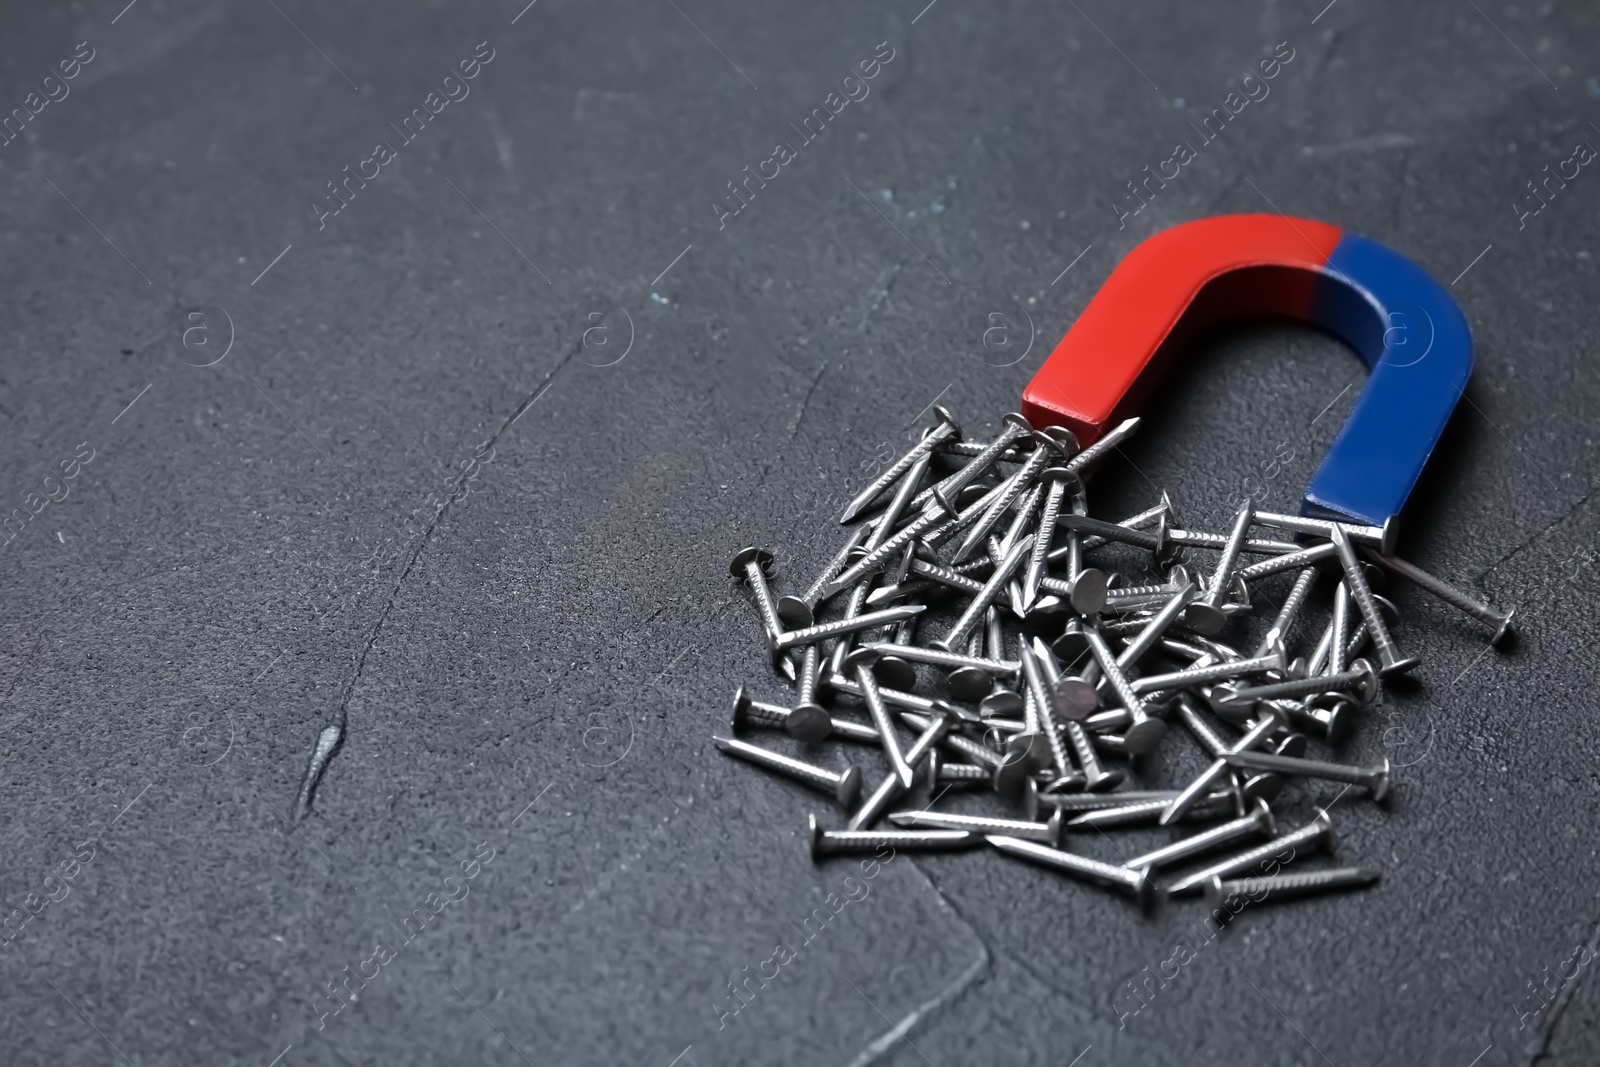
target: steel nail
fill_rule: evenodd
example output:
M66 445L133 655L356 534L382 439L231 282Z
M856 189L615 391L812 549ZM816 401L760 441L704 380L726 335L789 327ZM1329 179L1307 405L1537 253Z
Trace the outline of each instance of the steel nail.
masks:
M1390 765L1387 758L1370 767L1359 767L1257 751L1242 751L1221 757L1231 766L1294 776L1315 778L1364 786L1370 790L1374 801L1382 801L1387 797L1390 786Z
M1276 822L1266 801L1256 800L1251 813L1130 859L1121 865L1129 869L1146 868L1154 869L1191 858L1246 837L1254 836L1273 837L1276 833Z
M847 657L846 666L854 671L856 681L870 717L880 734L883 750L902 786L909 790L914 780L913 770L901 748L894 726L879 690L872 668L880 655L870 648L858 648Z
M876 853L886 847L898 851L925 851L944 850L974 846L981 842L981 835L968 831L950 830L894 831L825 830L820 825L815 814L810 814L808 823L811 855L814 863L830 855L845 854Z
M1064 839L1065 818L1058 808L1046 822L1041 822L920 810L895 812L888 817L895 825L908 828L934 828L972 831L983 834L997 834L1059 846Z
M878 820L890 804L908 788L896 774L891 773L884 778L872 794L850 819L846 829L854 831L866 829ZM921 763L937 743L946 737L954 721L949 714L941 712L925 725L922 732L907 751L906 759L913 766Z
M1381 871L1369 868L1347 867L1226 880L1216 876L1204 883L1203 888L1207 906L1220 921L1231 919L1243 906L1238 909L1227 907L1234 899L1241 898L1251 905L1372 885L1381 880Z
M1476 600L1411 563L1394 556L1364 548L1363 553L1381 566L1409 580L1445 603L1452 606L1494 629L1491 643L1498 644L1511 632L1515 609L1504 613Z
M1234 874L1247 869L1262 861L1273 858L1287 850L1293 858L1303 846L1309 851L1324 850L1331 852L1337 847L1331 819L1326 811L1319 808L1316 818L1309 824L1260 846L1242 852L1192 874L1170 886L1169 891L1175 895L1199 889L1208 879Z
M714 738L717 747L726 753L756 764L830 794L844 807L852 806L860 794L862 776L859 768L851 764L842 772L835 772L736 739Z
M1001 851L1084 879L1123 890L1131 894L1145 912L1152 910L1160 899L1160 892L1150 880L1148 868L1132 871L1069 853L1030 841L1004 835L988 835L988 842Z
M1387 629L1360 562L1343 527L1336 524L1330 534L1345 573L1350 593L1355 600L1378 652L1380 663L1379 674L1385 678L1410 671L1421 662L1417 657L1404 657Z
M772 651L779 653L833 637L892 624L920 615L926 610L926 605L914 604L888 608L797 630L785 631L771 641Z
M841 524L847 524L868 507L874 499L944 441L961 438L961 428L952 415L941 406L934 405L934 410L939 420L939 424L927 432L916 444L856 495L848 504L839 520Z

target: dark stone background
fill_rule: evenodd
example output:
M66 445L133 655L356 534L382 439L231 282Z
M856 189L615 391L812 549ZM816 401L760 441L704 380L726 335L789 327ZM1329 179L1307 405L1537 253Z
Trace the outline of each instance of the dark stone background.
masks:
M4 12L0 105L11 109L84 39L96 57L0 156L0 488L8 511L86 441L94 461L0 553L0 900L9 914L87 840L95 858L0 954L0 1061L10 1064L508 1064L975 1063L1588 1065L1600 1046L1600 995L1587 967L1520 1030L1529 987L1594 936L1594 640L1596 183L1591 167L1518 229L1523 184L1597 134L1600 22L1592 5L1339 1L1142 5L951 0L886 4L576 3L420 4L99 0ZM799 835L818 798L717 756L709 742L739 681L771 697L751 608L725 573L735 548L769 543L794 589L833 552L835 511L879 447L900 448L936 396L987 433L1123 252L1161 227L1206 214L1276 210L1339 223L1398 248L1454 287L1478 340L1475 380L1407 516L1406 554L1522 615L1521 642L1496 655L1475 625L1403 589L1404 645L1426 657L1418 690L1387 697L1346 757L1408 763L1386 810L1349 797L1335 808L1345 861L1383 867L1375 892L1247 913L1119 1032L1118 988L1195 933L1193 904L1144 922L1120 898L982 853L891 862L757 1000L718 1030L717 1004L852 868L809 863ZM1096 478L1096 510L1123 515L1170 487L1198 527L1224 527L1245 476L1277 452L1295 452L1268 499L1289 510L1361 383L1356 361L1311 331L1262 327L1197 353L1130 449ZM1296 58L1145 211L1118 229L1114 197L1284 40ZM870 91L720 231L715 198L886 40L896 53ZM310 204L484 40L496 57L400 156L319 232ZM482 843L497 854L454 903L318 1033L317 995ZM345 710L349 731L306 821L288 821L313 740ZM462 468L487 441L494 456L468 484ZM1308 785L1286 818L1336 794Z

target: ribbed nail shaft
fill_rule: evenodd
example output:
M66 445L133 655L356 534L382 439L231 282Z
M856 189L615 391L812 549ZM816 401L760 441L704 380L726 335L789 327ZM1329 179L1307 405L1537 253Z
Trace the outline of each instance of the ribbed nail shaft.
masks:
M1382 800L1387 794L1390 782L1390 765L1387 758L1370 767L1358 767L1317 760L1293 757L1258 751L1243 751L1228 754L1222 758L1231 766L1254 770L1347 783L1364 786L1371 790L1374 800Z
M1021 669L1021 664L1015 661L994 660L976 656L944 651L936 648L880 643L873 643L864 647L887 654L898 656L909 661L925 663L949 669L968 667L978 669L997 676L1014 678Z
M890 820L898 826L909 828L934 828L966 830L987 834L1000 834L1026 840L1050 843L1059 843L1064 822L1058 815L1049 822L1042 822L931 811L901 811L890 814Z
M1247 501L1238 513L1211 579L1210 586L1201 601L1209 607L1220 609L1229 596L1229 590L1244 541L1253 520L1254 510L1252 504Z
M1134 693L1142 695L1169 689L1178 689L1242 676L1247 674L1282 671L1285 667L1283 656L1279 652L1249 659L1226 660L1163 674L1149 675L1131 682Z
M981 544L1007 510L1032 484L1049 461L1058 454L1055 446L1039 443L1027 460L1002 486L1002 490L990 505L988 509L969 530L965 539L952 558L958 562L968 558Z
M901 479L888 507L874 525L871 535L863 546L869 551L889 538L907 508L911 497L926 476L932 461L931 455L923 455L912 465Z
M931 579L943 585L969 593L978 593L982 588L982 582L943 566L914 558L911 563L911 572Z
M918 442L862 490L849 502L840 519L841 524L847 524L859 514L885 489L899 479L921 459L929 454L942 442L960 436L960 427L940 408L940 424L925 433Z
M1049 481L1044 503L1035 533L1035 538L1025 574L1023 590L1023 601L1025 605L1031 604L1038 596L1039 584L1045 573L1047 556L1051 548L1064 494L1069 489L1069 483L1065 477L1054 477Z
M843 831L814 828L812 836L812 858L817 859L827 855L876 853L887 847L895 851L933 851L972 847L982 842L982 836L971 831L949 830L905 830Z
M1128 892L1147 907L1153 903L1156 893L1149 880L1147 870L1132 871L1018 838L991 834L988 839L991 845L1004 852L1081 878Z
M1033 428L1022 415L1007 415L1005 427L995 440L987 444L965 465L938 484L938 490L953 499L957 493L995 463L999 458L1014 442L1032 433ZM932 501L933 490L929 489L920 494L913 502L913 507L922 508Z
M1227 772L1229 765L1222 756L1218 756L1209 767L1179 793L1159 818L1160 825L1170 825L1181 817L1186 809L1211 789L1216 782ZM1227 752L1245 751L1253 748L1281 725L1281 721L1276 714L1265 714Z
M1306 566L1300 572L1283 605L1256 652L1258 656L1267 654L1274 643L1283 643L1308 595L1317 575L1316 567Z
M1418 664L1418 659L1404 657L1388 630L1378 605L1350 541L1342 526L1335 525L1331 533L1331 538L1337 550L1351 595L1355 600L1377 650L1381 666L1379 672L1381 676L1387 677L1408 671Z
M1135 692L1110 650L1094 627L1086 626L1083 630L1083 635L1107 680L1129 714L1130 722L1125 737L1129 753L1137 754L1148 751L1158 743L1165 730L1165 723L1148 715L1141 699Z
M851 766L838 773L739 740L728 738L714 738L716 745L724 752L796 780L833 796L843 806L851 806L859 796L861 775L858 767Z
M923 605L903 605L863 614L850 618L815 625L797 630L782 632L772 642L773 652L782 652L837 636L890 625L921 614L927 608Z
M1177 894L1197 889L1212 877L1224 877L1250 868L1258 863L1288 851L1297 856L1301 847L1310 850L1332 846L1332 822L1325 811L1321 811L1313 822L1255 848L1237 854L1182 879L1170 887L1170 892Z
M850 555L871 531L864 527L854 531L844 545L800 597L807 605L816 606L823 591L833 580L844 566Z
M1330 641L1327 673L1337 675L1346 670L1346 645L1348 641L1350 625L1349 616L1350 601L1346 583L1340 582L1335 590L1331 616L1332 635Z
M1068 830L1109 829L1115 827L1157 824L1171 801L1164 799L1137 800L1112 806L1089 809L1069 820ZM1186 809L1182 820L1213 818L1234 812L1234 797L1225 793L1212 793L1204 796ZM1097 799L1113 801L1124 795L1119 793L1098 794ZM1074 799L1085 794L1042 798L1052 802Z
M892 802L908 789L898 776L892 773L885 777L867 800L853 816L846 828L853 831L866 829L878 820ZM951 724L950 716L940 714L928 723L906 754L907 761L914 766L920 763L937 743L946 736Z
M1339 690L1363 690L1354 695L1364 704L1370 699L1370 691L1374 678L1370 664L1363 660L1356 660L1351 669L1335 674L1326 674L1262 685L1240 688L1220 701L1222 707L1245 707L1262 700L1294 699L1315 694Z
M1333 529L1338 526L1350 539L1365 544L1382 546L1387 532L1386 527L1360 526L1326 520L1267 512L1257 512L1255 520L1258 524L1301 533L1307 533L1329 539Z
M952 651L960 648L973 629L983 619L985 611L1020 566L1032 546L1033 536L1028 534L1011 552L984 584L980 592L973 597L959 618L942 640L934 643L934 647Z
M1247 566L1238 572L1238 577L1248 583L1285 571L1303 567L1308 567L1336 556L1337 550L1330 544L1325 543L1282 555Z
M1287 899L1372 885L1381 879L1381 871L1367 868L1347 867L1235 879L1213 879L1204 886L1208 907L1215 911L1231 898L1243 898L1250 903L1262 903L1272 900Z
M1397 557L1384 555L1370 549L1364 549L1363 554L1385 568L1404 577L1439 599L1496 630L1492 640L1497 643L1508 633L1514 612L1500 612L1488 605L1480 602L1418 567Z
M894 727L870 667L859 663L855 668L856 681L873 723L879 732L884 752L894 772L903 787L909 789L914 779L913 770L901 748Z
M1128 869L1147 868L1153 869L1182 861L1242 839L1254 836L1271 836L1274 827L1270 813L1263 802L1258 801L1257 811L1133 858L1122 864Z

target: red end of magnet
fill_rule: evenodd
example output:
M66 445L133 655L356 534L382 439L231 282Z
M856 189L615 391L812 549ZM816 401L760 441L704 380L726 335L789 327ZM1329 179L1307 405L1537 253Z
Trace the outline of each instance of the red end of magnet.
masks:
M1344 234L1337 226L1274 215L1237 215L1198 220L1172 228L1136 246L1124 258L1024 390L1022 412L1036 427L1059 424L1071 429L1084 447L1140 408L1172 357L1217 322L1243 315L1278 314L1301 321L1312 319L1321 270Z

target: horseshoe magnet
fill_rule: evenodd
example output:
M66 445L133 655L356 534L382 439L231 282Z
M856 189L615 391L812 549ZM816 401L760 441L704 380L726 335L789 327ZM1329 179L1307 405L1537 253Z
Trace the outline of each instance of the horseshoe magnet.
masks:
M1471 375L1473 346L1467 322L1450 294L1412 261L1380 243L1325 223L1274 215L1234 215L1202 219L1172 227L1141 242L1124 257L1027 386L1021 412L1036 426L1064 424L1087 446L1140 408L1171 361L1193 346L1198 334L1222 323L1246 317L1285 317L1319 326L1352 346L1371 372L1367 384L1305 491L1300 512L1310 516L1378 526L1397 515L1424 467Z

